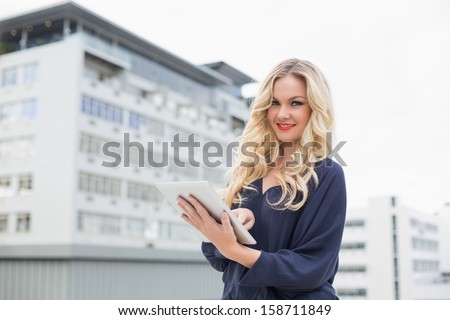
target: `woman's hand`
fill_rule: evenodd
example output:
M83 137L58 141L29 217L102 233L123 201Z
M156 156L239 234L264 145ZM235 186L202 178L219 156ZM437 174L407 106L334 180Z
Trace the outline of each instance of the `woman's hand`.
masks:
M231 210L231 211L238 219L244 226L247 230L250 230L253 226L255 222L255 218L253 212L250 210L246 208L239 208L237 209Z
M225 256L239 245L228 215L225 211L221 214L221 224L217 223L215 219L211 217L208 211L193 196L189 196L187 200L180 197L176 198L179 206L183 212L182 219L199 231L209 239L224 256ZM249 216L248 213L244 216Z
M203 234L212 242L222 255L231 260L235 261L248 268L252 267L260 257L261 251L244 246L238 243L228 215L225 211L221 214L221 224L217 223L215 219L211 217L208 211L194 197L190 196L186 200L181 197L177 198L178 205L183 210L182 218L188 223ZM254 225L254 214L248 209L241 208L233 210L233 212L248 230Z

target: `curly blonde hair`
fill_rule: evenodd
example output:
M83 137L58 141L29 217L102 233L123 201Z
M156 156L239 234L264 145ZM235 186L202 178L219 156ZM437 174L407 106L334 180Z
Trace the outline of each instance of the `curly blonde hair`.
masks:
M227 174L228 185L223 194L225 203L230 207L234 204L241 205L244 200L241 193L245 189L255 189L251 186L252 182L265 176L280 154L280 146L282 142L277 138L267 119L267 111L272 104L274 83L278 79L288 75L293 75L305 81L307 93L306 98L311 110L311 115L301 137L295 144L295 151L290 157L295 165L283 167L275 172L275 177L282 187L282 194L279 201L271 204L278 210L298 210L304 205L308 197L308 183L312 178L317 186L318 178L312 164L326 158L326 134L333 129L332 97L328 84L323 74L315 65L308 61L297 59L287 59L275 66L265 79L252 103L250 118L241 136L237 138L239 145L236 161L231 169ZM303 196L300 202L294 201L299 191Z

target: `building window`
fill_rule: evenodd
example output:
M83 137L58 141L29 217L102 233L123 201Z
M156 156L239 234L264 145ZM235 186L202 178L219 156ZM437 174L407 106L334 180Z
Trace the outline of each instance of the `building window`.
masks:
M32 137L20 137L13 141L15 152L15 156L19 159L23 159L31 157L35 155L34 138Z
M412 240L412 248L415 250L422 251L426 251L437 252L438 250L439 244L437 241L424 239L413 237Z
M32 175L22 175L24 176L19 176L19 185L18 190L19 194L22 193L28 193L32 191L33 187L33 180Z
M37 112L37 100L35 99L27 99L29 100L25 100L22 102L21 119L25 119L25 120L29 119L33 119L36 118Z
M13 102L7 103L0 105L0 123L14 122L18 120L28 120L36 118L37 110L38 106L36 98L31 98L33 99L28 99L20 101Z
M144 233L145 225L145 221L144 219L134 218L127 218L126 223L126 229L127 235L132 236L143 237Z
M3 214L1 215L0 216L0 233L6 233L8 229L8 216L4 214Z
M196 238L196 236L192 229L186 225L182 224L174 223L169 223L168 228L168 238L171 240L192 240Z
M136 183L132 182L128 182L128 198L130 199L143 201L150 202L159 202L163 199L161 194L154 186Z
M21 214L17 214L16 227L16 231L19 233L26 233L30 231L31 227L31 218L30 214L26 213L19 213Z
M11 184L11 178L9 177L0 177L0 189L9 189Z
M0 161L3 160L10 158L12 155L13 157L14 146L11 140L7 141L0 141Z
M78 230L83 233L97 234L114 235L120 235L120 217L110 215L94 213L86 212L80 212L78 218Z
M12 152L11 155L10 153L11 158L22 159L28 158L34 156L35 152L34 142L34 138L32 137L21 137L11 141L8 141L9 146Z
M79 190L83 192L92 193L108 196L116 197L120 197L121 193L121 180L117 179L85 173L80 173L79 180Z
M141 117L136 113L132 112L130 112L129 117L129 127L139 130L139 127L143 124L145 124L145 118Z
M19 118L18 110L18 105L15 101L14 103L9 103L2 105L0 105L0 123L14 122L15 121Z
M13 192L11 184L11 177L0 177L0 198L13 196Z
M345 227L348 228L361 228L365 227L365 221L363 220L359 220L360 219L356 220L347 220L345 223Z
M33 84L37 82L38 76L38 63L29 63L24 65L24 72L23 76L24 78L23 80L25 84Z
M367 297L367 290L364 288L351 288L347 289L339 289L337 290L337 294L339 297L346 298L344 297L353 298L363 298Z
M413 268L414 272L422 273L425 272L437 272L439 269L439 261L431 260L413 260Z
M2 77L2 87L5 87L12 86L16 85L18 80L17 73L17 67L9 67L11 68L6 68L3 70Z
M122 124L123 120L123 111L120 107L113 106L107 103L87 96L83 96L82 103L82 113L110 122Z
M102 155L103 153L103 147L106 142L108 142L107 140L102 138L82 133L81 135L80 142L80 152L87 154L96 155Z
M100 150L98 143L98 140L96 139L92 136L84 134L81 135L80 146L80 151L83 153L98 155Z
M341 248L341 250L365 250L366 246L365 243L361 242L356 242L352 243L342 243Z
M438 226L436 225L420 221L417 220L413 218L413 219L410 220L410 223L411 227L415 229L421 233L429 232L430 233L434 233L434 234L438 233Z
M130 127L137 130L146 130L146 133L155 135L159 136L163 136L164 134L164 127L163 123L151 118L134 112L130 112L129 117L129 127Z
M434 233L437 233L438 231L438 226L436 225L431 224L427 223L426 226L427 231Z
M354 266L340 266L338 270L339 273L366 273L366 266L360 265L356 265Z
M30 137L19 137L21 138L12 139L8 140L0 141L0 160L17 159L22 159L34 155L33 139Z

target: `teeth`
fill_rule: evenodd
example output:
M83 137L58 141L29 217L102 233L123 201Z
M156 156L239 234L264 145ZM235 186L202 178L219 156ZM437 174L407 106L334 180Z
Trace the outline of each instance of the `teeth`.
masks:
M279 126L284 127L290 127L295 125L289 124L278 124Z

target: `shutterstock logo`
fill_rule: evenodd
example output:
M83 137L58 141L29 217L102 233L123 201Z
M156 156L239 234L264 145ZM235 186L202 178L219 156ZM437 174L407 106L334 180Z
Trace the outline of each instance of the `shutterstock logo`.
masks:
M181 141L178 133L174 135L173 141L165 141L158 143L151 141L147 142L146 148L141 142L135 141L130 141L130 133L124 133L123 143L112 141L107 142L102 146L102 153L112 161L103 161L101 165L109 168L121 166L130 167L130 155L133 154L137 159L139 167L145 167L147 163L150 167L160 168L169 166L169 157L159 155L169 155L169 147L173 156L173 165L184 168L188 165L195 168L202 166L213 168L221 166L232 167L236 152L239 147L241 152L247 159L246 161L241 161L240 165L246 167L251 167L259 164L260 158L253 150L260 145L256 142L246 142L239 146L238 142L234 141L226 145L220 143L215 141L209 141L201 145L201 142L195 139L195 133L189 134L186 141ZM301 151L294 154L294 160L286 163L287 166L294 166L298 165L300 161L308 165L314 166L314 163L309 163L308 156L310 149L320 150L325 148L326 156L331 159L334 158L342 167L347 165L339 154L346 141L341 141L334 147L332 147L332 133L328 132L326 136L326 145L323 146L316 142L308 143L304 145ZM270 142L269 135L265 135L263 145L264 150L262 154L267 154L269 150L266 148L276 148L275 142ZM201 160L195 158L196 153L201 155ZM288 148L290 143L284 143ZM160 149L155 149L158 145Z

